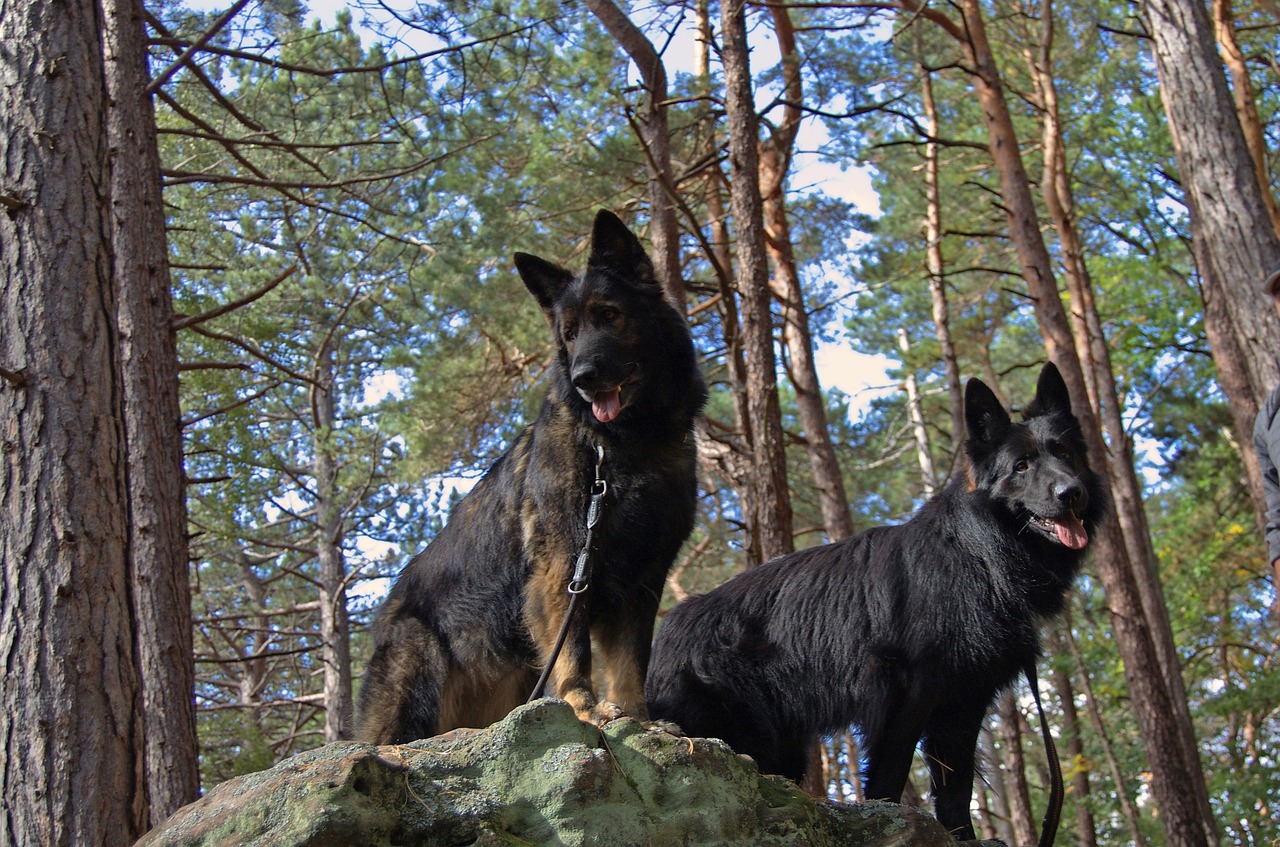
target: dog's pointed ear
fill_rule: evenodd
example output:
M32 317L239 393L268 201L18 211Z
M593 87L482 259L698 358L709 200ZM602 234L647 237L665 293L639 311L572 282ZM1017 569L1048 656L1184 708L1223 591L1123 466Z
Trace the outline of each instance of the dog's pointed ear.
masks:
M573 279L572 273L562 267L533 255L517 252L512 256L521 279L546 313L551 314L555 302Z
M1024 410L1024 419L1048 415L1060 412L1068 414L1072 413L1071 400L1066 384L1057 367L1050 361L1043 368L1038 379L1036 392L1034 397Z
M967 432L967 440L972 455L977 458L987 452L989 446L999 441L1005 434L1011 425L1010 416L992 390L983 382L976 378L970 378L966 384L965 399L965 424Z
M597 214L594 222L590 253L587 264L588 268L610 268L615 269L638 281L657 285L655 268L639 240L616 215L602 208Z

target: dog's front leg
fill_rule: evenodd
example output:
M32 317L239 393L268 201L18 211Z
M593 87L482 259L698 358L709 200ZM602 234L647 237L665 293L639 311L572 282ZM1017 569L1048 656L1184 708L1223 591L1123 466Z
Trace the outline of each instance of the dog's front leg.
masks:
M644 693L644 680L648 665L657 603L644 603L603 616L593 629L593 639L599 654L605 697L616 711L641 721L648 721L648 711Z
M562 626L568 626L564 642L548 676L547 693L564 700L572 706L580 719L591 723L602 723L610 718L601 714L592 681L591 639L588 624L588 610L582 597L573 609L572 618L565 623L570 604L562 574L550 568L544 579L541 575L529 583L525 611L525 622L542 666L546 667Z

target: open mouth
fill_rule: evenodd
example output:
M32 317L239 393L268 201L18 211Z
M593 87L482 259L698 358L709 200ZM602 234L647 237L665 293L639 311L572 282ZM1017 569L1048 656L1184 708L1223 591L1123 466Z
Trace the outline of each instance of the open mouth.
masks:
M1076 516L1074 512L1068 511L1063 515L1056 518L1048 518L1033 514L1030 517L1029 523L1050 537L1072 550L1081 550L1088 544L1089 536L1080 518Z
M621 411L622 406L621 395L621 384L606 390L592 392L584 389L578 389L580 395L591 404L593 414L601 423L607 423L617 418Z

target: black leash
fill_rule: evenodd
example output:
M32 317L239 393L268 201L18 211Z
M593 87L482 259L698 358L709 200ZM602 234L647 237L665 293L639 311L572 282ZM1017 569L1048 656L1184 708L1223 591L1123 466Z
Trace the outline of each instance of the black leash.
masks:
M1061 766L1039 693L1035 662L1034 657L1024 665L1024 674L1029 684L1037 708L1048 761L1051 784L1049 802L1042 825L1039 847L1052 847L1060 821L1065 794L1065 790Z
M608 486L602 475L604 448L597 444L596 449L595 479L591 491L591 498L586 519L586 538L576 560L574 570L567 587L570 598L556 641L539 678L526 703L530 703L541 698L553 667L563 647L578 599L588 589L593 553L593 531L603 511L603 498L607 492Z

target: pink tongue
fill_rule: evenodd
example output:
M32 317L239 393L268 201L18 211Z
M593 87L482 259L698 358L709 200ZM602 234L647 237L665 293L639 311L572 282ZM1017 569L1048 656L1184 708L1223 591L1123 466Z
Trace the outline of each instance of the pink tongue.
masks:
M1055 522L1056 535L1062 544L1073 550L1083 549L1088 543L1088 535L1081 521L1073 515L1068 514L1064 519Z
M594 414L599 421L606 423L616 418L620 412L620 387L607 392L600 392L595 394L592 403L592 409Z

